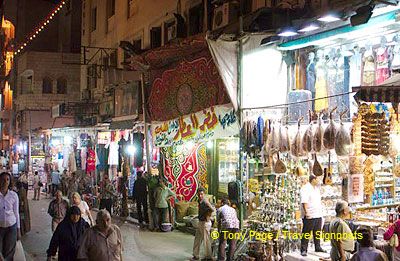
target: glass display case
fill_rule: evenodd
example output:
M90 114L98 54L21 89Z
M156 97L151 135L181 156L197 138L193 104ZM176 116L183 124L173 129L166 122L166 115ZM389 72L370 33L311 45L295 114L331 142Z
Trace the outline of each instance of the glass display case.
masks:
M217 140L218 166L218 174L219 180L218 191L219 193L228 194L228 183L236 180L237 174L239 167L239 138L230 138L232 139Z

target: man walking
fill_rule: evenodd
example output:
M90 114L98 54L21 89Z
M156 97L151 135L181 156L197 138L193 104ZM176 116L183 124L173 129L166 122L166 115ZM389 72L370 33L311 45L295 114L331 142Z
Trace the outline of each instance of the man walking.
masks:
M236 239L229 239L227 235L239 232L239 219L238 221L236 210L229 205L229 200L226 198L222 198L222 206L218 209L217 214L217 219L219 227L220 232L219 245L218 260L225 260L226 254L226 244L228 241L229 247L228 256L226 260L229 261L233 261L234 253L236 246Z
M38 171L35 171L34 174L33 182L34 196L33 200L40 200L40 192L41 188L43 185L38 174Z
M61 180L61 179L60 175L59 170L53 170L52 175L51 173L52 185L52 195L54 198L56 191L60 190L59 189L59 187Z
M315 252L327 252L321 248L320 243L320 238L317 237L318 231L320 232L322 228L322 211L321 196L319 187L319 183L317 177L311 174L309 178L309 182L302 187L300 191L301 204L303 217L303 224L301 242L301 256L307 256L307 252L308 246L309 236L305 236L303 235L309 235L312 231L314 243L315 248Z
M79 247L77 259L89 261L93 260L100 261L122 261L122 239L120 230L117 225L112 224L110 213L106 210L103 209L98 212L96 220L96 225L85 232L80 247Z
M110 182L108 174L104 174L103 179L100 184L100 209L106 209L111 215L112 205L113 204L112 197L113 197L115 193L115 189L111 182Z
M149 223L148 211L147 202L147 197L148 193L147 186L147 182L143 176L142 172L138 170L137 174L137 178L135 182L134 181L133 192L133 198L136 200L137 208L139 223L141 224L144 222ZM143 208L143 213L142 210L142 206Z
M68 209L69 205L67 201L63 199L62 194L62 193L59 189L55 194L55 199L50 202L48 210L48 214L52 217L52 231L53 233L56 229L58 225L64 218Z
M205 197L205 191L202 187L198 189L199 207L199 215L198 213L199 223L196 232L194 241L193 252L193 256L191 260L199 260L200 248L201 244L204 243L205 251L205 260L213 260L212 256L211 241L210 237L211 223L211 216L214 211L213 207L210 203Z
M11 190L11 175L5 171L0 174L0 260L13 260L14 255L16 248L16 242L21 238L20 229L19 201L17 193Z

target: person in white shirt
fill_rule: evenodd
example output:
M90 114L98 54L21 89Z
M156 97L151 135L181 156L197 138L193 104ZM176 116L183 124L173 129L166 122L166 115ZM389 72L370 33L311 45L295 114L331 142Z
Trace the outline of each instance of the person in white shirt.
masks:
M320 239L317 232L321 233L322 227L322 211L321 196L319 186L319 182L316 176L311 174L309 178L309 182L302 187L300 193L302 213L303 215L303 223L301 245L301 256L307 256L308 244L309 239L312 232L315 248L315 252L327 252L321 248L320 243Z
M32 199L35 200L40 200L40 196L41 182L40 178L38 174L38 171L35 171L33 179L34 198Z
M19 200L17 193L11 190L11 174L6 172L0 173L0 245L1 253L0 260L13 260L14 255L16 247L16 242L21 238L20 229L19 202Z

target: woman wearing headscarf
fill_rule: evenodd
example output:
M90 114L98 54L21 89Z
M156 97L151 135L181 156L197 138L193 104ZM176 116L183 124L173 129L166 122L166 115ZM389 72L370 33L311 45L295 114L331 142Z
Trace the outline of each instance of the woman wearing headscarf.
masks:
M73 261L77 260L77 254L84 232L89 228L89 224L81 217L81 212L78 206L71 206L68 210L66 215L62 222L58 225L52 237L47 254L48 257L47 260L51 260L51 257L56 255L58 249L58 261Z

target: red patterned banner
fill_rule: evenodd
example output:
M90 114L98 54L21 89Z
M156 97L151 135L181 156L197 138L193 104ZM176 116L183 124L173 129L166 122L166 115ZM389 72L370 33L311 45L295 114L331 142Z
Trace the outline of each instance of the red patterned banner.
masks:
M197 189L200 187L207 189L207 177L206 162L207 158L206 153L206 148L204 144L198 144L191 148L184 146L166 148L164 151L165 157L165 171L164 169L165 176L174 189L179 200L191 201L195 197Z

